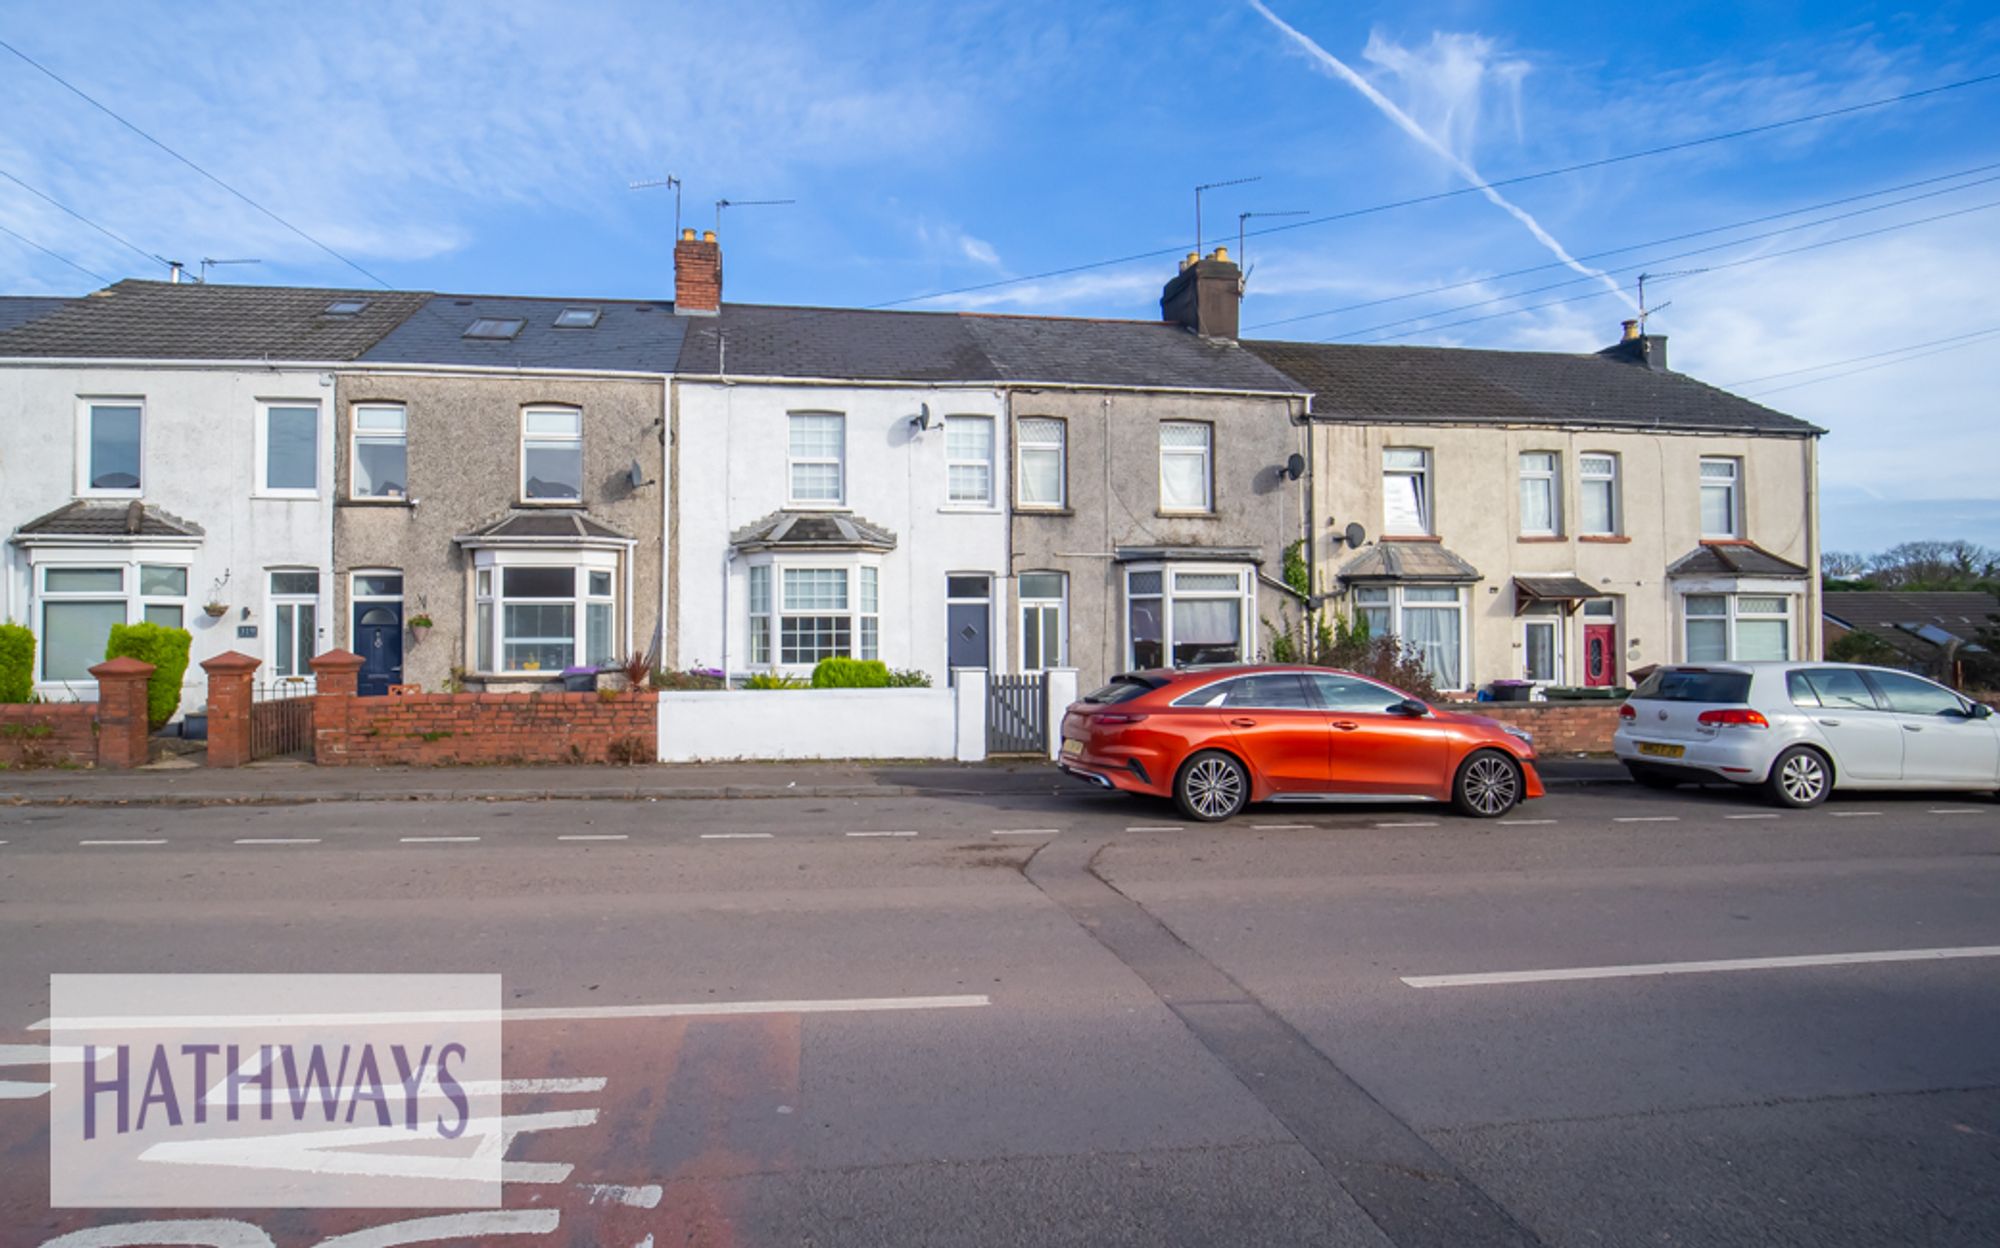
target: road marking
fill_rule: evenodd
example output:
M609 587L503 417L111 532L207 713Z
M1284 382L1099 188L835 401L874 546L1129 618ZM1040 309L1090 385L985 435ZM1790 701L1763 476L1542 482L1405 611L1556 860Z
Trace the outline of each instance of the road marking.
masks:
M476 1242L491 1236L514 1236L550 1234L560 1226L560 1211L554 1209L487 1211L428 1216L348 1233L322 1241L317 1248L392 1248L396 1245L467 1240ZM108 1239L101 1242L107 1245L129 1241Z
M1043 829L1034 829L994 829L991 834L998 836L1023 835L1059 835L1062 830L1053 828Z
M0 1066L71 1064L80 1064L82 1060L82 1048L77 1046L56 1046L13 1044L0 1044Z
M0 1080L0 1100L33 1099L47 1094L53 1090L54 1085L50 1083Z
M1803 968L1905 962L2000 957L2000 945L1716 960L1443 975L1402 977L1402 982L1413 988L1452 987L1678 975L1746 970Z
M1834 811L1830 813L1832 817L1846 818L1851 817L1876 817L1882 815L1881 811Z
M1974 808L1932 808L1927 813L1938 815L1972 815L1983 814L1988 812Z
M1782 818L1779 813L1744 813L1728 814L1723 817L1727 820L1768 820Z
M1528 826L1551 825L1559 822L1554 819L1509 819L1500 821L1500 826Z
M986 994L957 995L841 999L639 1004L635 1005L515 1008L499 1010L452 1010L378 1013L215 1016L116 1016L69 1019L44 1018L29 1026L29 1031L48 1031L58 1027L91 1030L137 1030L161 1028L257 1028L339 1026L381 1026L417 1022L462 1022L583 1021L696 1017L734 1017L750 1015L886 1012L988 1007L992 1001Z
M1377 828L1427 828L1440 826L1434 821L1396 821L1394 822L1378 822L1372 825Z
M1183 825L1132 825L1125 828L1126 832L1170 832L1182 830Z
M609 1081L603 1077L518 1079L500 1081L499 1091L505 1094L571 1094L601 1091ZM485 1083L476 1081L460 1085L473 1095L491 1090ZM427 1086L436 1086L434 1075Z
M710 833L701 835L701 839L771 839L774 834L768 833Z
M845 834L848 838L911 837L919 835L917 831L853 831Z
M404 843L459 843L478 842L481 838L475 835L458 835L454 836L405 836L399 839Z
M1625 817L1614 817L1613 823L1643 823L1666 822L1678 822L1680 817L1676 816L1629 816Z
M1261 823L1251 825L1254 830L1316 830L1316 825L1312 825L1300 823Z
M232 843L240 845L279 845L302 844L322 844L322 838L238 838Z
M564 834L557 837L558 841L623 841L629 839L628 834Z
M637 1186L592 1183L579 1185L587 1194L590 1204L613 1203L635 1208L652 1209L659 1205L663 1197L663 1187L657 1184Z
M85 839L78 842L79 846L145 846L162 845L168 842L165 838L157 839Z

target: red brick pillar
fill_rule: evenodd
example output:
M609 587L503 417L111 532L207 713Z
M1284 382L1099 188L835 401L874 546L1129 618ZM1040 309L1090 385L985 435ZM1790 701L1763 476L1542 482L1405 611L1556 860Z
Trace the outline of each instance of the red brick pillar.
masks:
M352 703L356 695L359 671L365 662L361 656L345 650L335 649L309 660L309 664L316 676L316 693L313 709L314 731L314 762L319 765L345 765L347 761L347 732Z
M131 657L120 657L90 668L89 673L98 683L98 729L96 765L103 768L126 769L140 766L148 761L148 742L150 734L148 699L148 682L155 669L153 665Z
M252 676L262 661L236 651L228 651L201 664L208 678L208 748L206 761L209 766L234 767L251 761L251 736Z

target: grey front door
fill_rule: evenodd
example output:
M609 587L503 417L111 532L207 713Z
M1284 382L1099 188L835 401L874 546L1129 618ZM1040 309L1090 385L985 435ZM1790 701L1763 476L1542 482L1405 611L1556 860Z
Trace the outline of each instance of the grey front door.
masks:
M990 662L991 578L983 575L954 575L947 578L947 658L949 668L987 668Z

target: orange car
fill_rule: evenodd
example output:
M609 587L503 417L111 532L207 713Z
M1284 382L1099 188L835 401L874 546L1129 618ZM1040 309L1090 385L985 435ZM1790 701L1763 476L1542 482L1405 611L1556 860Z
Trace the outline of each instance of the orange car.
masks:
M1543 796L1531 735L1499 721L1436 707L1377 682L1348 672L1312 667L1264 665L1188 670L1154 670L1126 674L1067 708L1059 766L1072 775L1102 787L1173 798L1186 817L1203 821L1227 820L1253 801L1305 801L1340 794L1450 801L1464 815L1497 818L1525 799Z

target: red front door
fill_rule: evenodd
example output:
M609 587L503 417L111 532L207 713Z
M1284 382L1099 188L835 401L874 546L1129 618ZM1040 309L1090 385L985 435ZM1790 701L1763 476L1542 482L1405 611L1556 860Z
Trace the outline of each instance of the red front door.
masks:
M1586 624L1584 628L1585 674L1584 684L1588 687L1608 687L1615 683L1617 676L1617 664L1615 652L1616 626L1612 624Z

